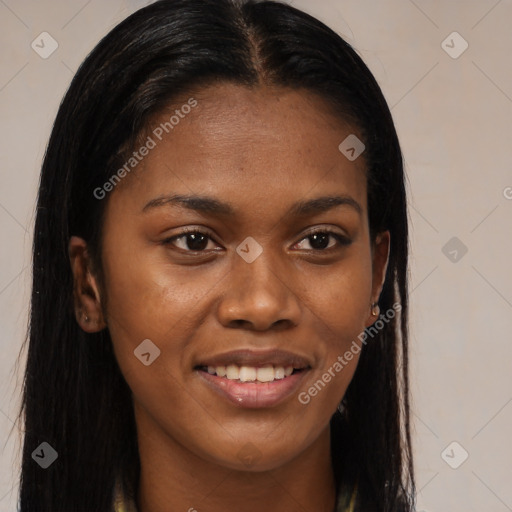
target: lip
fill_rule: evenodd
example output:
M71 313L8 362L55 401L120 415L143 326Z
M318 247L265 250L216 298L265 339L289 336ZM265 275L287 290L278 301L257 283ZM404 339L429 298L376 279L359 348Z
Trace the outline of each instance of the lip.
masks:
M287 377L269 382L262 383L252 382L241 382L210 374L200 369L195 370L199 376L207 386L222 397L226 399L233 404L241 408L251 408L255 409L262 408L274 407L279 405L296 392L308 373L310 369L309 367Z
M310 362L304 357L294 353L280 349L264 350L256 351L249 349L241 349L220 354L203 359L195 365L195 369L200 367L215 366L227 366L231 365L240 366L262 367L267 365L280 366L286 367L291 366L295 369L305 369L312 366Z
M202 358L194 367L194 370L206 385L215 392L235 405L242 408L255 408L274 407L280 404L296 392L307 374L312 367L312 362L302 355L276 348L263 350L240 349ZM208 366L216 367L229 365L254 367L258 368L269 365L276 367L293 367L296 371L290 376L264 383L254 382L241 382L210 374L206 370Z

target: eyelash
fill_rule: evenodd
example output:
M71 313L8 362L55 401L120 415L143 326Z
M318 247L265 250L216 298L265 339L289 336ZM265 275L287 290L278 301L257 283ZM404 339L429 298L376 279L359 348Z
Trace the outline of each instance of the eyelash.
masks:
M349 238L335 231L325 228L316 228L303 237L298 243L316 234L326 234L336 239L341 247L350 245L352 242ZM208 232L193 228L187 228L178 234L166 239L162 240L162 245L171 245L176 240L185 237L190 234L194 234L203 235L215 242L212 236ZM335 246L323 249L310 249L310 251L321 253L329 253L332 251L337 249ZM204 250L199 251L187 250L179 248L177 249L190 253L204 253L209 252Z

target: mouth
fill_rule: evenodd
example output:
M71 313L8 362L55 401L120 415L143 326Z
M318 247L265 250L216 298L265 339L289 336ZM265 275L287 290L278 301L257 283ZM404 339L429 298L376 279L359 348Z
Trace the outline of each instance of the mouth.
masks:
M262 352L254 352L247 349L213 357L195 366L194 370L204 384L211 390L238 407L247 408L255 408L274 407L282 403L296 391L312 367L306 359L288 352L278 350Z
M259 367L253 366L222 365L220 366L197 366L195 369L211 375L240 383L266 383L275 381L285 379L291 376L309 369L309 367L299 368L295 368L292 366L279 366L267 365Z

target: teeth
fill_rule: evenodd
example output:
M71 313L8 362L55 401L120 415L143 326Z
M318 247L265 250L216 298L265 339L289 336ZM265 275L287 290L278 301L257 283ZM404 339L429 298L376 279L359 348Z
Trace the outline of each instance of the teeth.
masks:
M273 366L265 366L267 367L262 367L257 369L257 377L258 381L263 382L270 382L274 380L275 374Z
M255 381L257 376L257 369L252 367L251 367L244 366L240 368L239 373L239 380L243 382Z
M230 365L226 367L226 377L231 380L238 380L239 378L239 367L238 367L234 365Z
M208 366L207 371L209 374L216 375L220 377L224 377L230 380L238 380L241 382L252 382L256 381L261 382L271 382L275 380L280 380L291 375L293 372L293 367L291 366L286 367L280 366L275 367L271 365L259 368L246 366L239 367L235 365L230 365L226 366Z

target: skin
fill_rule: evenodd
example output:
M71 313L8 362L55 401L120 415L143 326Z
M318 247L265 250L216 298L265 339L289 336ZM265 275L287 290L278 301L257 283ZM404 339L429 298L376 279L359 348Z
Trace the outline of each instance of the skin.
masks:
M108 195L103 236L102 262L105 279L102 287L90 268L86 241L73 236L68 247L75 280L76 319L87 333L108 327L120 367L133 393L141 464L141 478L137 501L140 512L243 510L247 512L333 511L335 500L334 479L330 459L329 420L343 397L356 369L359 353L306 405L299 402L296 393L276 408L241 409L216 394L204 384L193 367L203 358L240 348L285 348L310 360L312 366L298 392L305 391L322 376L376 318L369 307L381 293L389 252L389 232L383 232L372 242L369 235L364 154L351 163L338 149L339 143L356 130L332 115L323 100L309 92L260 86L251 89L230 84L216 84L192 94L199 104L148 154L138 168ZM207 195L231 204L236 214L216 216L169 204L142 211L148 201L171 194ZM294 216L286 212L297 201L332 195L349 196L360 204L361 214L349 205L341 205L319 213ZM196 227L210 236L202 253L192 252L185 236L165 245L161 241L180 234L184 227ZM150 366L144 366L132 352L146 338L160 348L161 354ZM315 227L330 229L352 240L350 245L341 245L332 235L320 250L308 236ZM254 238L264 250L254 262L246 263L235 250L248 235ZM152 127L169 118L173 110L187 101L189 95L152 121ZM248 468L238 453L245 447L258 455Z

